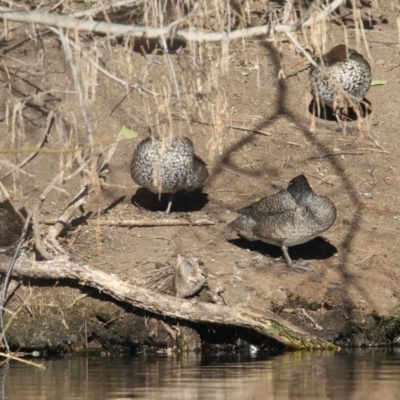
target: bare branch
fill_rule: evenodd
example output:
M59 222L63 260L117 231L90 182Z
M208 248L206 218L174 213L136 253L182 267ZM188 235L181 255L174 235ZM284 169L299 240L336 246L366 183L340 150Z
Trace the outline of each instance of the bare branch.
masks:
M100 219L94 219L87 222L92 222L97 225L104 226L127 227L146 227L169 226L203 226L214 225L214 222L209 220L204 219L200 219L192 221L183 219L166 219L156 220L150 219L128 220L117 221ZM60 222L58 220L50 219L46 219L40 222L43 224L50 225Z
M331 13L342 4L345 0L334 0L332 3L325 7L316 15L303 22L300 19L292 24L278 24L272 27L269 24L247 28L240 29L228 32L207 32L191 30L175 30L175 25L173 22L170 26L157 28L151 27L143 27L131 26L120 24L111 24L106 22L90 21L82 21L67 15L48 14L31 11L27 12L14 11L9 8L0 6L0 18L6 20L39 24L61 28L78 30L117 36L128 35L135 38L148 39L170 38L171 37L184 41L203 42L209 42L226 41L266 35L270 32L271 28L276 32L285 34L298 30L301 26L306 27L324 18Z
M12 354L8 354L6 353L0 352L0 357L3 357L7 359L7 361L12 360L18 361L25 364L29 365L34 366L40 369L44 370L47 368L42 364L34 363L34 362L24 359Z

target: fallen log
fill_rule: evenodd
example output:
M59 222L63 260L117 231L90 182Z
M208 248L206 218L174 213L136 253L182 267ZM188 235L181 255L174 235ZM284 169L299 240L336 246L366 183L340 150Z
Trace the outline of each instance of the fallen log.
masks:
M16 261L12 274L13 278L57 280L64 279L72 279L82 286L88 286L108 295L119 301L127 303L137 308L165 317L174 318L199 323L215 324L249 329L271 338L290 348L301 349L315 349L338 350L337 346L323 339L308 333L282 319L270 311L266 310L261 313L248 307L219 305L178 298L162 294L124 282L114 275L107 274L89 265L84 264L66 256L61 256L54 259L41 262L29 260L25 257L21 257ZM9 258L0 254L0 274L6 274L9 264Z

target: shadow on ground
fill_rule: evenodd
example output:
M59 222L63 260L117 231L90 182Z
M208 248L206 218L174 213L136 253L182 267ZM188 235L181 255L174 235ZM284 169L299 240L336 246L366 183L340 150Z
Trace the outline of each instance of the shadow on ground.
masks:
M312 99L308 107L309 113L321 119L329 121L336 121L336 117L334 111L330 106L326 105L317 105L314 99ZM347 120L352 121L356 121L360 115L363 118L371 114L372 110L371 102L365 98L359 103L360 109L356 111L354 107L348 107L346 111L343 115Z
M192 212L201 210L208 202L208 195L199 190L197 190L192 192L184 191L177 192L172 205L171 212ZM155 194L144 188L139 188L130 200L132 204L148 211L166 211L168 204L169 194Z
M300 245L294 246L289 248L289 253L292 260L297 260L301 259L306 260L325 260L333 256L338 251L336 247L328 242L327 240L320 236L308 242ZM243 249L248 249L269 257L276 258L282 257L282 252L279 246L271 245L261 241L251 241L241 238L229 240L228 242Z

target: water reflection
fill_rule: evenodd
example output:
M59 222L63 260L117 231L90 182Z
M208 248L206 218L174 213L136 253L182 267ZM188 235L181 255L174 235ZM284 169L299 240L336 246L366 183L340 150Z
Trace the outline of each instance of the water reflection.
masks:
M133 399L194 399L326 399L385 400L398 399L400 390L400 352L375 350L367 352L337 353L288 353L277 356L224 358L184 357L147 358L119 357L74 357L70 359L44 361L47 370L42 371L23 364L12 363L8 371L2 396L3 400L74 399L112 400Z

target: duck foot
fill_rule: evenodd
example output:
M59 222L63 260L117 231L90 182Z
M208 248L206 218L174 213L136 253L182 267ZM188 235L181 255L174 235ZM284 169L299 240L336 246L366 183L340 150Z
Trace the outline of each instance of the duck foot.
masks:
M356 128L351 126L345 125L339 125L333 130L336 132L338 132L344 134L344 135L349 134L353 134L356 132Z
M295 272L299 273L303 273L309 271L313 271L312 268L308 267L306 263L302 260L294 261L292 261L288 253L288 249L284 244L281 248L287 266Z
M295 272L300 273L304 273L309 271L313 271L313 269L307 265L304 261L300 260L296 261L295 261L288 267L291 269Z
M158 211L154 213L153 214L153 218L159 220L164 220L177 218L173 215L175 214L168 214L164 211Z
M355 127L350 126L345 123L348 122L352 122L352 119L347 117L341 110L337 110L334 114L335 117L338 125L335 130L336 132L340 132L345 135L346 134L352 134L356 131Z
M170 193L169 198L168 206L166 212L165 210L165 214L168 218L169 214L170 216L171 208L175 195L175 193Z

